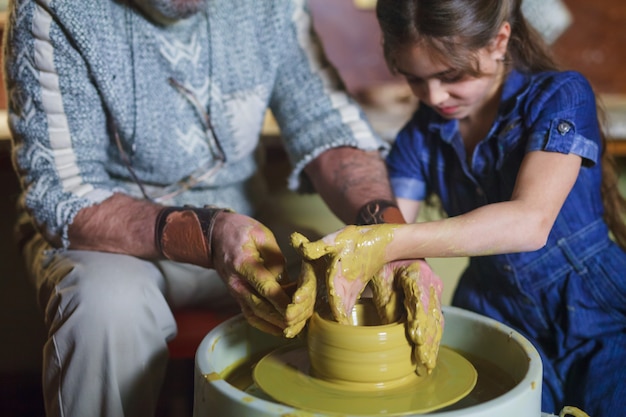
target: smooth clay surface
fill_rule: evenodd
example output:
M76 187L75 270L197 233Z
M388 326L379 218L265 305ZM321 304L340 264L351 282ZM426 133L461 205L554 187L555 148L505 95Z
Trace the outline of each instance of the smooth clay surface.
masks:
M277 401L305 410L320 412L401 415L411 413L433 411L458 401L471 392L477 382L477 372L467 359L450 349L442 349L437 365L432 373L424 376L418 376L412 351L413 347L407 338L404 321L381 325L373 303L362 301L353 308L351 320L355 325L340 324L315 312L309 324L306 345L293 346L277 349L260 360L252 371L256 385Z
M311 317L307 333L307 343L312 375L319 379L360 389L369 389L401 382L416 377L411 344L407 339L404 323L398 322L380 326L373 303L360 302L353 308L352 319L353 325L345 325L323 317L317 312Z
M305 346L288 346L277 349L261 359L253 369L253 378L257 386L271 397L280 402L302 410L332 414L401 416L433 411L455 403L469 394L477 382L477 373L471 363L460 354L446 347L441 348L437 367L429 376L419 377L414 373L397 384L381 384L378 388L370 385L366 390L363 385L331 382L312 377Z

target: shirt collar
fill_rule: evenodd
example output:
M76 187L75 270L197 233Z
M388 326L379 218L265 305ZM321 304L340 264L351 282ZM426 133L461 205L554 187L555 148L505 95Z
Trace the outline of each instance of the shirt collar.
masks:
M516 109L520 100L527 93L531 75L522 73L516 70L512 70L507 77L504 83L501 98L500 108L498 112L499 117L508 117L512 111Z

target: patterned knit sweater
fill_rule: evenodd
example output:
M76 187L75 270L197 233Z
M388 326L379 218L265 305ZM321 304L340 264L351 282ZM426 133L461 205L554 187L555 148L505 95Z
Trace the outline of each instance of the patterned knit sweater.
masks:
M219 145L224 151L227 163L214 175L173 198L166 199L163 204L219 205L252 215L259 188L253 180L258 170L259 135L266 110L269 106L279 124L293 170L288 183L293 190L299 187L302 168L326 149L338 146L355 146L367 150L384 149L386 144L374 135L358 107L342 91L337 73L327 62L312 29L310 16L304 0L209 0L205 11L170 25L159 25L148 19L127 1L119 0L14 0L5 39L5 73L9 102L9 121L14 141L13 158L24 189L22 204L42 233L68 247L67 228L79 210L101 202L117 191L141 197L140 190L127 165L151 196L161 196L187 177L200 175L215 166Z

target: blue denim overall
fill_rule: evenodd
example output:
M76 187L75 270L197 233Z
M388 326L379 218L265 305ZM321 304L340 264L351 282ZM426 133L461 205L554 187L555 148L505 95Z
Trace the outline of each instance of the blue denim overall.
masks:
M576 72L545 73L528 75L513 71L505 82L499 112L487 137L479 143L470 160L466 156L456 120L444 120L426 106L422 106L397 137L388 159L391 180L397 196L420 201L433 192L438 196L448 216L458 215L490 203L510 200L521 161L527 152L538 150L578 154L583 161L578 178L552 229L545 247L537 251L471 258L454 294L453 304L492 317L517 329L533 343L542 357L544 369L542 408L543 412L556 413L565 405L578 406L594 417L626 416L626 253L611 240L603 215L603 208L600 194L601 176L600 156L601 142L598 126L594 95L586 80Z

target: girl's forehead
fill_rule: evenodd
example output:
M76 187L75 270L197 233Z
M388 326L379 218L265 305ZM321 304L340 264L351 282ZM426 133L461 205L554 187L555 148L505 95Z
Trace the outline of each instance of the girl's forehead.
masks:
M410 74L426 78L427 76L436 74L451 69L452 66L450 62L442 57L437 53L426 46L422 44L408 45L396 51L395 58L395 66L397 71L403 74Z
M480 68L484 66L489 60L490 50L489 46L473 51L458 45L450 45L447 47L437 47L428 42L417 42L419 43L409 44L396 49L394 56L394 67L397 72L406 75L413 75L421 78L425 78L451 71L457 71L469 73L469 74L480 73Z

